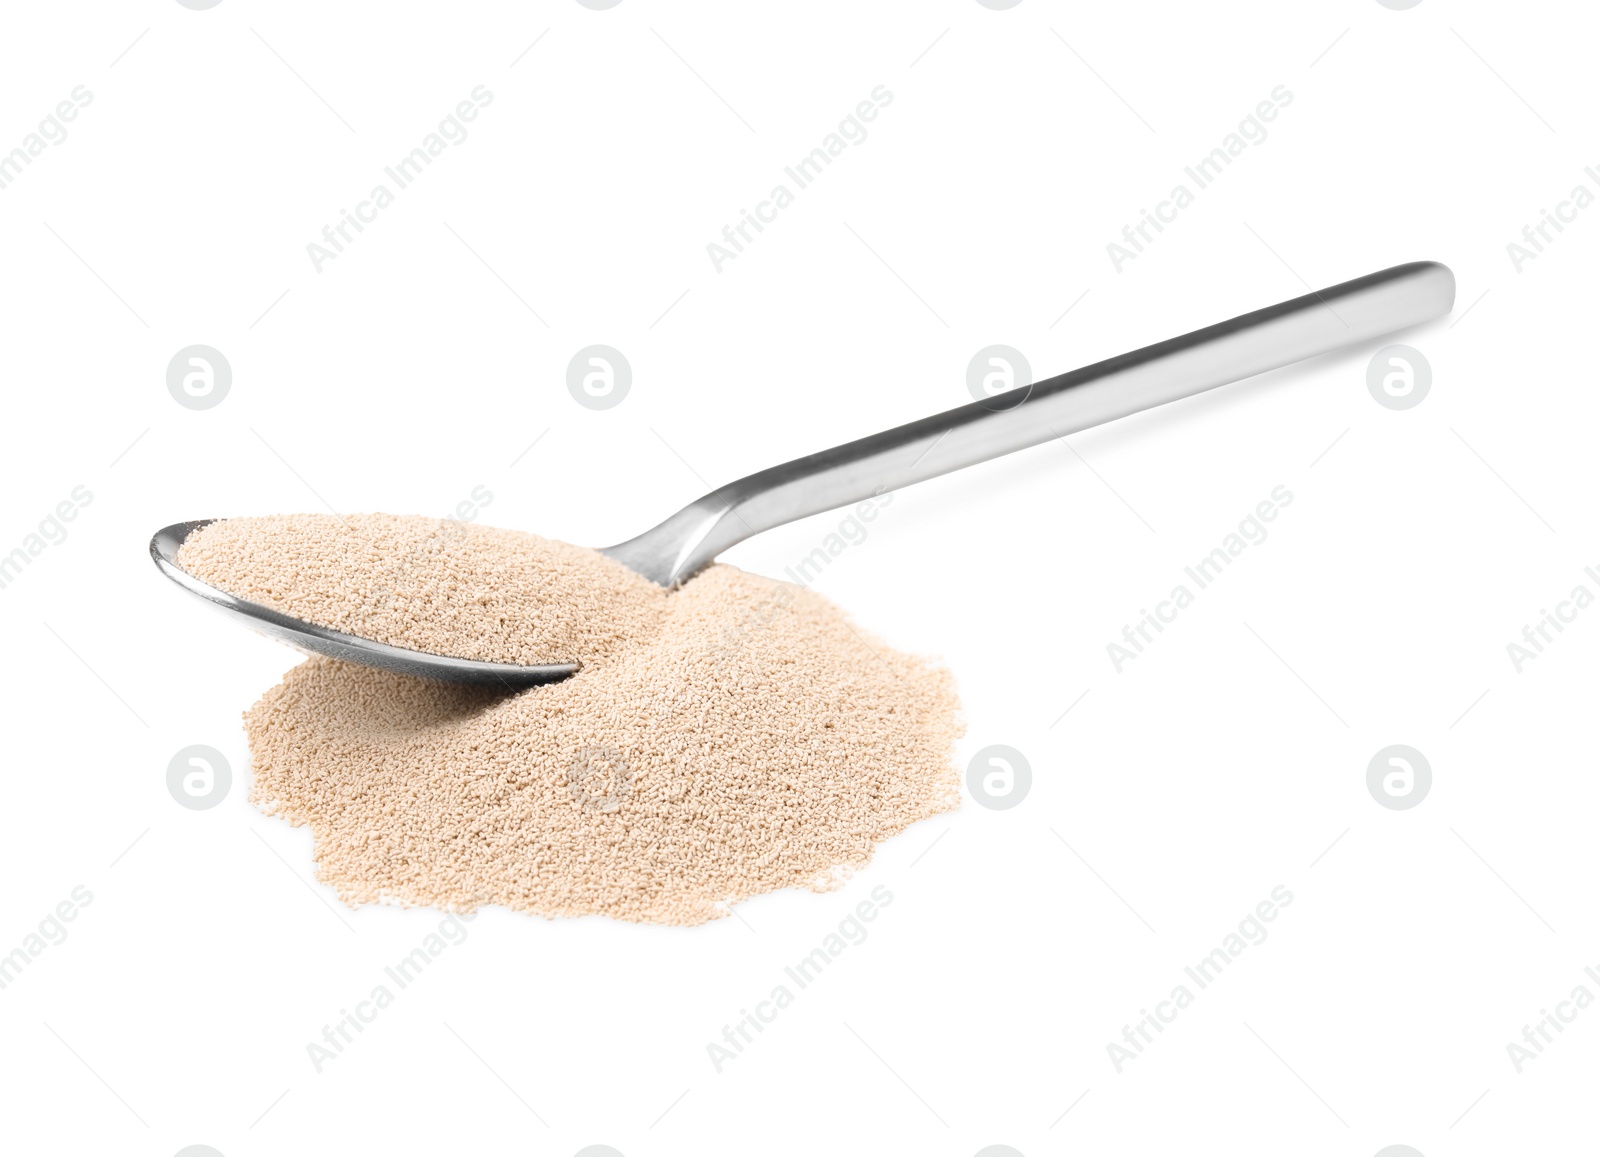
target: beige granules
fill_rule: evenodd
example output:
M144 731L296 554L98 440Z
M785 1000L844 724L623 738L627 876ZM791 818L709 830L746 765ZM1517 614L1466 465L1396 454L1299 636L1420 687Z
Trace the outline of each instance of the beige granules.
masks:
M182 544L175 561L188 573L238 597L315 624L384 643L461 658L528 664L599 661L628 640L638 640L657 628L668 594L660 587L598 552L524 533L447 520L375 514L341 516L300 514L221 520L197 530Z
M547 916L599 913L626 920L692 925L727 914L728 903L784 887L830 888L869 860L876 843L959 803L959 779L951 749L963 729L949 673L893 651L853 627L840 609L815 593L718 565L669 594L657 591L637 600L619 583L628 613L646 607L604 654L584 653L584 669L565 681L512 694L436 683L317 657L295 668L244 716L254 763L253 803L312 829L319 877L349 903L388 901L463 910L490 903ZM482 529L476 555L523 575L551 565L557 543ZM454 600L467 608L491 585L453 555ZM239 578L248 569L223 556L243 543L203 533L212 573ZM529 654L515 622L478 652L488 658ZM297 602L305 599L286 563L266 590ZM391 519L396 541L415 541L424 520ZM529 588L526 607L583 594L561 585L554 595ZM406 619L397 641L437 627ZM463 639L434 633L427 637L459 654ZM589 559L557 573L573 577L597 566ZM252 545L247 551L256 566L271 549ZM583 614L607 613L586 599Z

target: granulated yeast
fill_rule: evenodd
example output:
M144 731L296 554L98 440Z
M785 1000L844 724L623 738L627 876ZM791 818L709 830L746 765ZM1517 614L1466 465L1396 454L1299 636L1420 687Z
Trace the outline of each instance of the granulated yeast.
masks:
M959 802L952 746L962 731L951 677L858 632L836 606L812 592L717 564L670 594L594 552L509 531L410 518L292 516L222 521L195 533L178 556L183 567L231 592L351 633L446 654L523 662L579 657L584 667L570 679L513 694L437 683L317 657L295 668L244 716L254 763L253 803L312 828L319 876L349 903L384 900L464 911L488 902L546 916L600 913L627 920L693 925L726 914L729 903L783 887L829 888L870 859L874 844ZM384 536L366 547L351 539L374 531Z
M598 552L523 533L446 520L376 514L339 517L331 514L229 519L213 523L188 536L175 559L185 571L230 593L306 621L376 641L461 658L529 664L601 660L627 639L636 639L654 629L666 605L667 591Z

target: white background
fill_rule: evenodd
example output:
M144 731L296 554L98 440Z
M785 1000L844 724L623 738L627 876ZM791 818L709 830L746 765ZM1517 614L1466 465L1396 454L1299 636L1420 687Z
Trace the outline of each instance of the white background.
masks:
M1598 165L1590 7L1463 2L1078 5L646 3L593 12L569 0L444 4L106 1L8 6L0 36L0 150L9 150L79 84L94 100L0 196L6 409L0 551L9 551L80 484L94 499L1 596L7 725L0 952L12 950L79 884L94 900L0 996L0 1149L34 1153L440 1153L731 1153L1220 1152L1366 1155L1402 1142L1428 1155L1572 1151L1589 1135L1600 1011L1586 1011L1519 1075L1505 1048L1600 963L1592 712L1600 611L1588 611L1518 675L1505 647L1600 564L1592 518L1596 208L1517 272L1505 248ZM318 509L446 514L478 484L494 492L483 520L596 546L635 534L704 490L755 469L967 401L965 364L981 346L1009 343L1045 376L1377 268L1426 257L1451 264L1460 284L1454 316L1404 335L1433 365L1433 392L1412 411L1379 407L1364 382L1375 343L904 491L816 585L895 645L950 664L968 712L961 764L986 743L1016 746L1033 764L1032 794L1010 812L965 806L893 839L841 893L766 895L712 926L672 929L483 912L456 946L319 1075L305 1049L440 921L432 910L345 909L314 879L309 835L252 809L240 714L297 659L181 596L147 561L150 531L177 519ZM1279 484L1295 499L1257 544L1120 675L1105 648ZM895 899L857 945L720 1074L705 1049L879 884ZM1279 884L1295 897L1256 945L1119 1074L1105 1048ZM1294 95L1269 132L1120 274L1105 249L1280 84ZM305 249L480 84L494 100L447 153L319 274ZM880 84L894 100L847 153L719 274L705 249ZM563 382L573 352L598 341L626 352L634 387L615 410L581 409ZM215 810L185 811L166 791L167 761L190 743L226 752L235 785ZM193 342L223 350L235 377L222 405L195 413L167 394L166 363ZM1400 742L1426 753L1433 790L1411 811L1380 808L1364 783L1372 754ZM742 545L727 561L779 575L838 523L826 514Z

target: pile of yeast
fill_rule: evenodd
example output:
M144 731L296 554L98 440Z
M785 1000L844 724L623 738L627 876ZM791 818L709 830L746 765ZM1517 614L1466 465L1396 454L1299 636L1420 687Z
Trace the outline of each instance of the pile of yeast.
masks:
M874 844L958 803L959 779L951 748L963 729L949 672L892 650L854 628L840 609L813 592L716 564L671 593L594 551L512 531L439 520L374 514L229 518L194 531L176 556L183 570L232 594L320 625L404 647L475 659L522 663L581 661L580 672L562 682L511 692L437 683L315 656L295 668L245 715L253 766L252 803L313 830L318 875L348 903L387 901L465 911L490 903L547 916L599 913L626 920L692 925L727 914L731 902L785 887L831 888L870 859Z

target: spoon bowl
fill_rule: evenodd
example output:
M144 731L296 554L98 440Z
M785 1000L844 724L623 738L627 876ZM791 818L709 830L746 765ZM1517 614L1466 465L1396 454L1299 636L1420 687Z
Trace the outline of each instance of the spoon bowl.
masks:
M184 589L253 630L308 652L433 680L500 686L513 689L560 680L578 671L577 661L528 666L475 660L439 655L365 639L285 615L268 607L236 597L187 573L176 561L177 552L190 534L216 520L209 519L172 524L157 531L150 542L150 555L161 572Z

